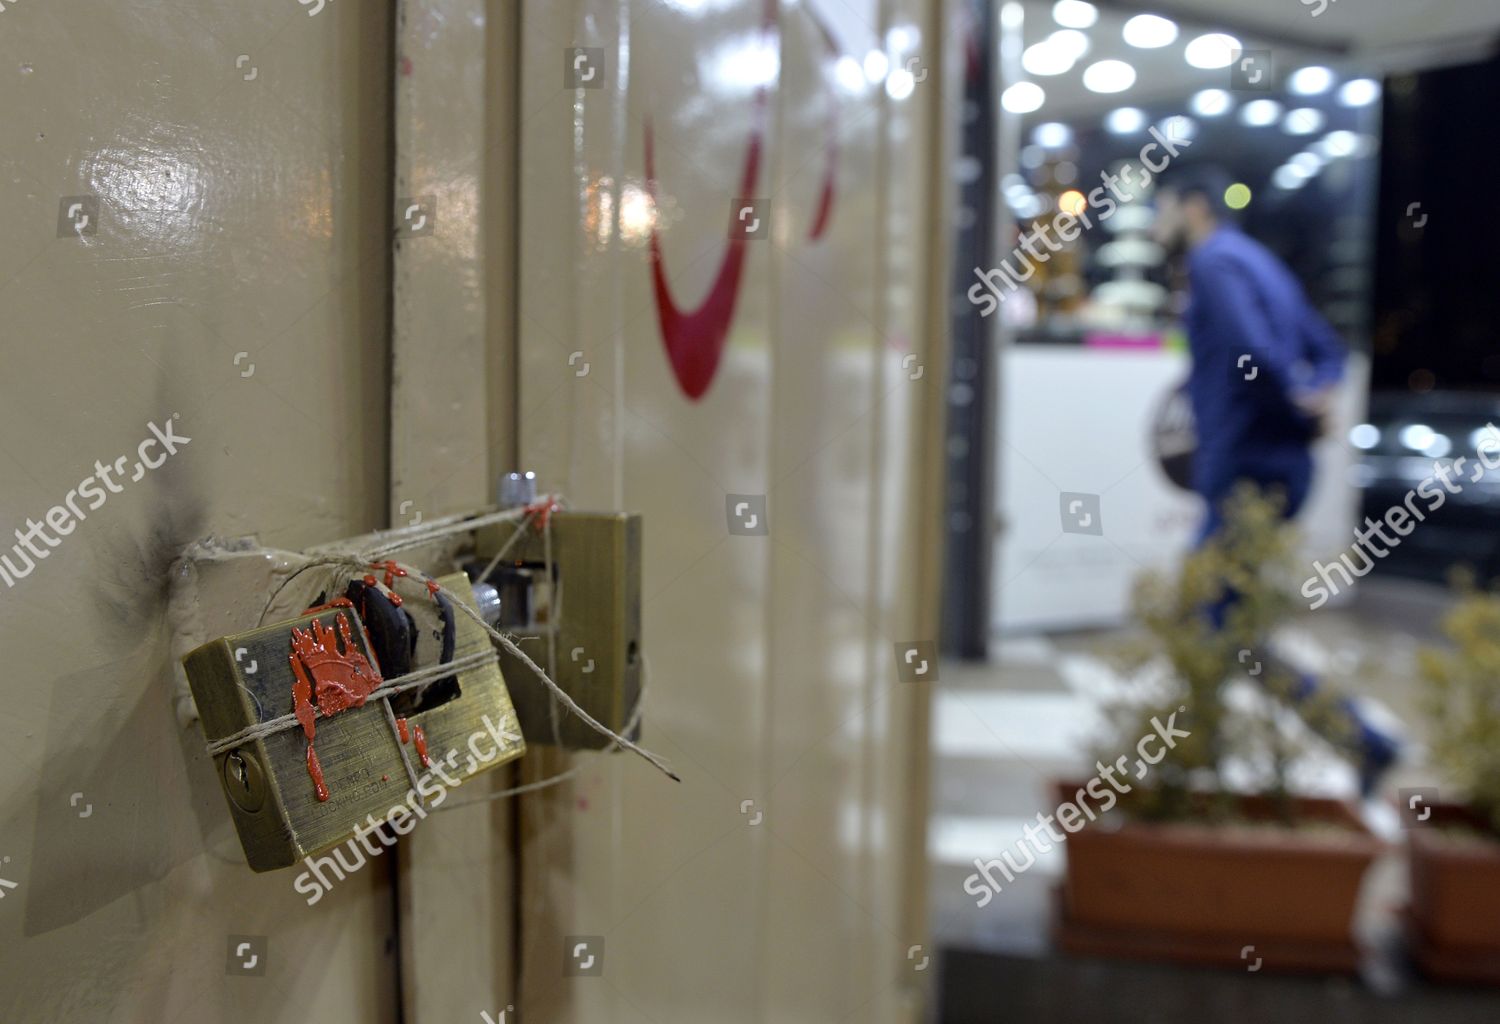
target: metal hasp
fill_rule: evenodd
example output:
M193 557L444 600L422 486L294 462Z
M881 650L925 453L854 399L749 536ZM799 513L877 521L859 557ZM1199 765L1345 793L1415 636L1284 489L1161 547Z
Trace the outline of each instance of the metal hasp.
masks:
M456 684L441 678L425 689L392 696L393 714L388 716L384 700L376 697L316 719L313 744L327 799L320 799L310 767L309 740L300 724L250 740L217 755L214 763L250 868L260 872L285 867L344 842L384 821L402 835L446 797L450 787L523 755L525 746L500 666L489 661L456 673ZM329 641L319 657L380 666L357 606L347 603L240 634L221 638L191 651L182 661L209 743L294 712L296 643L305 648L315 620ZM412 670L437 663L442 655L440 605L413 597L401 604L413 614L415 643ZM452 615L453 660L493 648L489 635L465 614ZM469 578L461 572L438 578L439 591L469 597ZM408 763L419 781L413 793ZM335 635L349 638L332 650Z
M598 721L633 740L639 737L639 720L628 734L625 729L639 699L641 679L641 518L638 514L555 511L550 512L551 579L547 578L545 537L533 522L505 523L477 531L476 544L480 570L521 529L504 562L485 581L495 586L501 594L502 627L515 635L522 650L545 670L548 666L550 633L557 660L548 673L569 696ZM527 743L575 749L601 749L611 741L556 704L535 675L503 650L501 662Z

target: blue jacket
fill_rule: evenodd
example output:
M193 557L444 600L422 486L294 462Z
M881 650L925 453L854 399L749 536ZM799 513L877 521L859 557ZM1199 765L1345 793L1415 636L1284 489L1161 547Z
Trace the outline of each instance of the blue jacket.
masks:
M1315 426L1294 404L1293 396L1333 384L1342 377L1346 352L1339 336L1311 306L1294 275L1274 254L1236 228L1225 225L1217 230L1189 256L1190 302L1185 321L1193 363L1188 388L1195 416L1198 442L1193 469L1195 490L1213 505L1242 477L1269 483L1310 472L1310 448Z

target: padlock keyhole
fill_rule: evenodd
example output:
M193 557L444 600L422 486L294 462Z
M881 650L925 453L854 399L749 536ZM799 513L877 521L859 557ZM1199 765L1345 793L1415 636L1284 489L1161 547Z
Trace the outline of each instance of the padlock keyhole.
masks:
M244 790L247 795L250 791L250 782L247 769L242 756L235 754L232 758L232 772L235 778Z

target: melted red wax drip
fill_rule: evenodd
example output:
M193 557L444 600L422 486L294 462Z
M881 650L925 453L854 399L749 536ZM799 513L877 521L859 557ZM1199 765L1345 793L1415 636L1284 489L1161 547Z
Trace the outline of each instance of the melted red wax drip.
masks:
M401 744L406 744L409 740L407 721L405 717L396 719L396 723Z
M384 572L384 583L387 589L392 588L396 577L405 577L409 574L393 560L371 563L371 569Z
M327 627L319 620L313 620L308 631L293 626L289 659L294 675L293 689L294 713L308 741L307 766L319 802L329 800L329 794L314 747L317 713L327 718L349 708L362 706L369 694L381 684L381 675L356 646L347 616L341 611L336 615L334 627ZM329 607L353 607L349 600L340 598L330 603Z
M337 608L347 608L352 610L354 607L352 601L346 597L335 597L326 603L321 605L310 607L304 610L303 615L317 614L326 611Z
M561 506L554 496L548 495L541 500L528 505L524 506L523 511L525 515L533 517L533 525L538 532L542 532L547 526L553 513L560 510Z
M421 726L414 726L412 731L415 747L424 768L431 768L431 763L427 749L425 735Z
M325 780L321 765L313 745L309 741L306 758L308 772L314 785L317 799L321 802L326 802L330 795Z
M386 596L394 607L402 607L403 599L393 589L395 579L408 577L409 573L392 559L371 564L371 568L384 574L384 585L389 592ZM429 593L434 599L441 588L435 581L429 579L424 581ZM372 587L376 585L377 580L374 575L368 574L362 577L366 585Z

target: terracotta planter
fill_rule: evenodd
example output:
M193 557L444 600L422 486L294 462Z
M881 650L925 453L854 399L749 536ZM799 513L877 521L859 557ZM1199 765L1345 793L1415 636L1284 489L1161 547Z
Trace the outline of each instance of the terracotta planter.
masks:
M1466 981L1500 984L1500 843L1477 836L1455 837L1444 832L1450 826L1464 826L1488 833L1482 818L1461 805L1433 804L1431 819L1408 832L1411 891L1409 943L1414 959L1425 974L1439 980Z
M1149 824L1127 820L1117 808L1070 837L1065 844L1067 867L1058 902L1055 937L1062 948L1078 955L1126 956L1234 966L1253 970L1353 971L1360 957L1351 932L1354 907L1364 874L1382 846L1345 804L1333 800L1297 799L1299 820L1319 827L1294 830L1250 825ZM1240 800L1239 814L1250 822L1274 820L1268 800L1252 797ZM1058 786L1059 802L1074 801L1079 786Z

